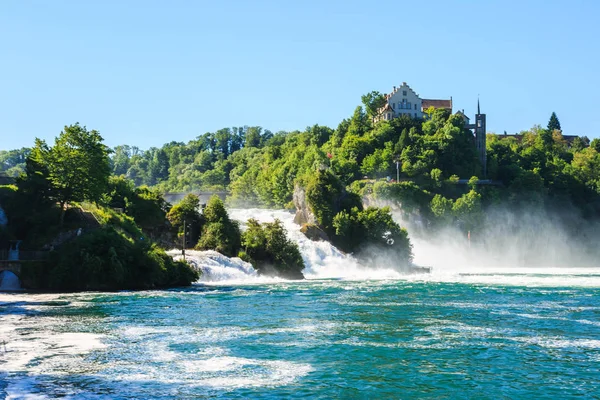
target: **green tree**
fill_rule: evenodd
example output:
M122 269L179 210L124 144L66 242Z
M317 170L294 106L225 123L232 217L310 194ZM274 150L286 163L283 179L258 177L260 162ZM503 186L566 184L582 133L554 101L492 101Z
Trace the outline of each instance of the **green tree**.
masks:
M77 123L66 127L56 139L53 147L49 147L44 140L37 139L31 155L35 162L43 166L47 173L47 177L52 187L51 196L59 203L61 211L60 218L61 226L64 218L65 206L68 202L88 200L98 202L107 189L110 172L109 156L109 149L102 143L103 139L97 130L89 131Z
M334 243L341 249L348 252L358 252L359 256L368 259L375 259L385 255L392 255L402 265L406 265L412 262L412 246L408 237L407 231L394 222L388 207L382 208L370 207L361 211L357 206L349 210L343 210L335 216L332 223L335 229Z
M377 116L381 108L385 106L386 103L386 99L384 95L377 91L373 91L360 97L365 108L367 114L371 119L374 123L374 120Z
M349 210L355 207L362 209L360 198L356 194L347 192L338 178L329 171L318 171L310 180L306 187L306 197L309 205L319 224L328 234L334 232L332 223L336 214L343 210Z
M262 225L254 219L250 219L247 224L247 228L242 237L242 244L245 253L250 259L254 266L260 274L275 275L290 279L304 279L302 271L305 267L297 244L287 238L286 231L281 222L277 219L271 223L263 223Z
M547 126L547 130L552 133L555 129L556 130L562 131L561 126L558 118L555 112L552 112L552 113Z
M215 250L227 256L232 257L237 255L241 246L241 234L238 223L230 219L223 202L219 197L215 195L209 201L204 209L203 214L205 221L200 239L197 244L196 248L203 250Z
M199 212L200 200L198 196L193 194L188 194L178 203L171 208L167 214L167 218L180 237L183 233L184 229L184 223L187 225L185 229L189 236L186 239L186 243L192 244L197 242L199 234L205 220Z
M439 223L443 224L447 224L451 222L453 217L453 203L451 199L448 199L443 196L437 193L433 198L430 203L430 208L434 216L435 216Z
M482 209L481 195L474 190L470 190L469 192L457 199L453 205L453 212L463 226L465 230L472 230L480 224L482 216L483 216Z
M260 147L261 140L261 136L262 128L260 127L250 127L246 129L245 136L245 146L248 147Z
M114 148L112 156L113 174L118 175L122 175L126 174L130 167L130 146L126 145L121 145Z
M570 147L573 152L578 152L584 149L590 145L590 139L585 136L582 137L576 136L573 140Z

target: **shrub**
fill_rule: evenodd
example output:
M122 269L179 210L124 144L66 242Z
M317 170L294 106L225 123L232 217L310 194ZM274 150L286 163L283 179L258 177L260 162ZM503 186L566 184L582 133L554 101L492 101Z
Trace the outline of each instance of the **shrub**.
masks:
M237 255L241 246L241 235L238 223L230 219L222 201L218 196L212 196L206 206L203 213L205 221L200 239L197 244L196 248L202 250L215 250L227 256L232 257Z
M277 219L271 223L263 223L262 225L254 219L248 220L247 228L242 237L242 244L245 249L242 255L251 262L257 271L261 274L278 276L289 279L304 279L302 272L305 266L298 248L297 244L289 240L286 235L286 231L281 222Z
M120 234L111 227L105 227L91 232L63 245L59 250L55 252L49 261L50 267L48 284L49 288L57 290L102 290L145 289L187 285L198 279L198 273L184 262L176 262L161 249L153 245L142 242L135 243Z
M335 230L334 244L344 251L351 252L357 252L359 256L368 256L378 253L392 254L396 260L404 264L412 263L412 247L406 230L393 221L389 208L368 207L365 211L354 208L349 211L342 211L335 216L333 223Z
M182 235L184 230L184 221L187 226L186 230L189 236L185 239L192 243L197 243L201 229L204 222L203 216L199 213L200 201L199 197L193 194L188 194L178 203L171 208L167 215L167 218L176 232L180 235Z
M334 232L333 221L336 214L343 210L350 210L355 207L362 209L362 203L359 195L351 192L347 192L338 178L329 171L319 171L308 183L306 189L306 196L308 203L320 226L329 234Z

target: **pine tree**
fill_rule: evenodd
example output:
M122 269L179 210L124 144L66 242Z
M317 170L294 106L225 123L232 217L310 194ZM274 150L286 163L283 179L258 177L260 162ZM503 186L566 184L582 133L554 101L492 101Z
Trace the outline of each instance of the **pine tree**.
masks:
M555 112L552 112L551 116L548 123L547 129L551 132L555 131L553 130L557 130L562 131L560 123L557 117Z

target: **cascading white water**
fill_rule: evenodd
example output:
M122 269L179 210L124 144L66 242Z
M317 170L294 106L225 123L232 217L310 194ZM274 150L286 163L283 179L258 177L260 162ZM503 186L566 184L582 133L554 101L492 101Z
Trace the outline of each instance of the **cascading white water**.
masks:
M231 218L240 222L242 230L245 229L245 224L248 219L253 218L260 222L273 222L276 218L282 222L290 239L297 243L305 265L303 273L307 279L329 279L333 278L344 279L378 279L397 278L401 276L400 272L388 266L362 266L352 255L344 254L327 241L313 241L307 238L300 230L300 226L294 223L294 214L284 210L256 209L230 209L229 214Z
M228 209L229 215L234 220L239 221L241 229L245 230L248 219L253 218L260 222L273 222L276 218L282 222L290 239L297 243L305 265L303 273L307 279L345 279L354 280L377 279L396 279L402 276L400 272L388 266L363 266L351 255L345 254L326 241L313 241L309 239L300 231L300 227L293 222L294 214L284 210L258 209ZM186 259L199 270L202 271L201 282L211 283L258 282L265 282L280 281L281 279L261 277L258 276L252 265L237 258L229 258L214 251L194 251L186 250ZM176 259L181 259L181 250L173 250L168 253Z
M253 218L261 222L271 222L278 219L282 222L290 239L297 243L306 267L303 272L307 279L333 279L356 280L399 279L410 281L423 280L438 282L500 283L511 284L554 285L558 282L570 281L573 285L590 286L600 285L600 270L564 268L548 270L516 268L513 264L500 268L483 265L473 252L455 243L445 245L422 237L411 237L416 265L433 266L433 272L429 274L406 275L394 269L392 265L362 265L352 255L344 254L326 241L311 241L300 231L300 227L293 222L294 214L284 210L256 209L228 209L229 214L232 219L239 221L243 231L248 218ZM250 264L236 258L229 258L212 251L186 251L186 258L204 273L199 281L214 284L259 283L281 281L281 279L260 277ZM180 251L175 250L170 253L176 258L180 257ZM541 271L548 275L540 276Z
M213 250L205 251L186 250L186 261L188 262L198 270L202 272L201 282L228 282L254 280L258 279L258 274L251 264L244 261L238 258L229 258ZM183 258L180 250L172 250L168 252L174 259L179 260Z
M13 272L9 271L2 271L0 274L0 291L17 291L21 290L21 284L19 279Z

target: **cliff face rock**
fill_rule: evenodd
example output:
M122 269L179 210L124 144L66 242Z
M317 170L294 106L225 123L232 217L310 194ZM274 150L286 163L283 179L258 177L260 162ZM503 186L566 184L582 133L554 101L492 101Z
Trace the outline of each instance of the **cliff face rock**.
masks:
M304 223L300 230L307 238L313 241L330 241L328 235L317 225L309 223Z
M307 202L306 197L305 190L300 185L296 184L294 188L293 197L293 202L296 208L296 214L294 218L294 222L299 225L310 224L317 225L316 217L312 212Z

